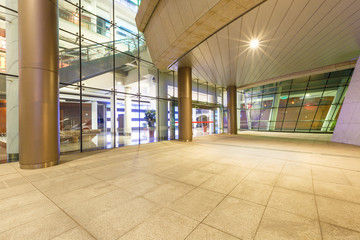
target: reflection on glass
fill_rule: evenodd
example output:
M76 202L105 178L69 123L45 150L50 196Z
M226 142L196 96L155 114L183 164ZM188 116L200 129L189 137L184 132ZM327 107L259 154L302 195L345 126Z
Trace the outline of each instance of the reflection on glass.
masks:
M315 132L332 132L335 126L340 110L350 79L352 73L352 69L335 72L315 75L298 79L290 80L285 81L244 90L238 92L238 108L239 112L238 116L238 120L240 124L240 130L286 131Z
M69 152L80 151L80 143L81 139L80 126L82 125L80 121L80 91L78 86L69 85L68 86L61 84L60 87L60 93L59 97L60 101L60 152Z

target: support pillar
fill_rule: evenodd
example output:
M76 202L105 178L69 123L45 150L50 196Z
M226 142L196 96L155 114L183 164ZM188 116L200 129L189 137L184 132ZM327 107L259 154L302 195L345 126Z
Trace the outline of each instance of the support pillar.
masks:
M170 111L169 109L170 115L170 139L173 140L175 139L175 107L176 103L174 99L172 97L172 99L169 104L170 106L169 105Z
M233 134L237 134L237 97L236 86L229 86L227 89L227 102L228 122L228 133Z
M189 67L180 67L178 70L178 98L179 104L178 102L179 108L179 140L187 142L192 141L192 69Z
M92 101L91 104L91 119L92 129L98 129L98 105L96 101Z
M125 94L125 102L124 121L124 135L127 136L131 136L132 128L132 104L131 95L129 95L131 91L131 87L126 86L125 89L125 93L129 93L127 94Z
M159 99L157 109L158 109L157 114L157 125L159 136L158 138L161 140L168 140L168 101ZM159 90L158 94L159 98L166 99L168 95L168 86L167 82L168 82L167 78L167 74L160 73L159 75L160 77L158 83L159 84L158 89Z
M278 89L279 93L276 93L274 96L272 107L270 115L270 123L268 124L268 128L267 130L273 131L275 130L278 113L281 96L281 87Z
M59 107L58 84L58 0L18 0L19 39L19 113L20 117L19 130L20 135L19 140L20 167L29 169L34 168L40 168L52 166L57 164L59 159Z
M118 116L117 111L117 103L116 94L114 93L113 92L111 98L110 103L111 121L111 132L113 135L117 133L117 127L115 126L119 125L117 123L118 119L117 121Z

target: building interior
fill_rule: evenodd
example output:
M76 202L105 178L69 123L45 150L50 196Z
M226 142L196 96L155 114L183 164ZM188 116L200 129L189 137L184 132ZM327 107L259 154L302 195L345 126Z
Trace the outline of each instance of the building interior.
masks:
M275 239L360 239L360 8L360 0L169 0L0 0L0 239L152 239L156 240Z

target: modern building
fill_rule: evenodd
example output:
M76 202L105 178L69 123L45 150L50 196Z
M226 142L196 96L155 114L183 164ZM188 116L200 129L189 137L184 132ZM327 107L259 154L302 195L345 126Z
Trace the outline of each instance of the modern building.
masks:
M242 130L334 133L333 141L359 145L356 117L347 113L355 108L351 95L350 81L354 76L357 57L359 53L357 23L357 2L296 1L292 3L277 1L232 1L192 2L181 3L162 1L146 1L140 2L127 0L101 1L56 1L53 26L43 26L34 21L32 31L23 33L17 1L3 1L1 76L1 162L18 161L21 146L28 146L37 161L57 163L59 154L125 146L172 139L191 140L193 135L228 133L234 134ZM27 97L30 87L40 89L34 83L18 88L20 63L23 58L25 67L44 68L41 64L54 64L46 66L59 74L59 87L53 84L52 95L41 95L47 98L53 97L53 106L40 104L51 99L38 99L33 95ZM25 100L24 110L33 109L39 105L40 109L19 116L18 98ZM58 30L52 37L45 28L52 29L58 24ZM144 115L151 112L156 120L147 122ZM35 18L28 8L24 17ZM22 43L29 48L17 53ZM39 160L43 150L48 160ZM182 86L183 76L191 82ZM20 118L20 128L29 133L21 133L18 128ZM346 108L341 112L344 100ZM45 55L35 57L40 52ZM25 138L21 145L21 136ZM34 26L39 26L38 33Z
M218 134L236 135L244 131L321 134L331 137L332 142L360 146L360 60L360 1L353 0L141 0L0 0L0 163L18 162L22 169L46 168L57 165L60 157L85 152L173 140L188 142L199 136Z

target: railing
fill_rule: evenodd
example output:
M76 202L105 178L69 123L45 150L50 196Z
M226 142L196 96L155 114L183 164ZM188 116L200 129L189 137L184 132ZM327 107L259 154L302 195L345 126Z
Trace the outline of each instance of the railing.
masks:
M138 39L134 38L123 38L125 39L116 40L115 43L111 41L99 44L93 44L81 47L81 54L78 48L65 49L59 52L59 68L67 67L73 65L78 64L81 55L82 61L89 61L113 55L113 50L114 44L116 50L127 53L131 55L137 55L137 51L138 47L140 47L145 46L145 41L139 38L139 46L138 45Z

